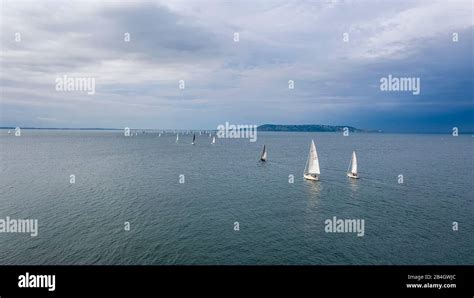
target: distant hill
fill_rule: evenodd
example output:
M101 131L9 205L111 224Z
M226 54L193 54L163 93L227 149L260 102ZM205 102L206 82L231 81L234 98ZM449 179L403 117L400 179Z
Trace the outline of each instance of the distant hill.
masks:
M346 127L348 128L350 132L368 132L370 131L359 129L354 127L348 126L342 126L322 125L283 125L267 124L263 124L265 125L258 126L257 130L260 131L288 132L342 132L344 129Z

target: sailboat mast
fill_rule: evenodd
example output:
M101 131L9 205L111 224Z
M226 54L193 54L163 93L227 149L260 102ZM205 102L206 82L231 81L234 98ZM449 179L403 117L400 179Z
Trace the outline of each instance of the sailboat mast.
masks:
M304 174L307 174L308 166L308 165L310 158L311 153L309 153L307 159L304 170Z

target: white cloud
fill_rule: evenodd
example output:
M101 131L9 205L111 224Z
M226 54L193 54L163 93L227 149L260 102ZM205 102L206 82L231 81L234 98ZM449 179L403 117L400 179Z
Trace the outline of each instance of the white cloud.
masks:
M352 25L350 31L356 33L361 40L358 44L358 48L354 48L353 57L379 58L395 56L403 57L416 51L419 50L420 44L432 38L439 38L444 39L446 43L452 42L452 33L472 27L473 15L471 1L422 1L414 7L387 15L380 16L362 23Z

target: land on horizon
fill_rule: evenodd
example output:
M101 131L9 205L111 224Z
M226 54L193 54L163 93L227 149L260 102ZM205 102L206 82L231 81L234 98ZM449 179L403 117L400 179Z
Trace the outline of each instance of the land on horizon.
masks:
M337 125L338 126L332 125L308 124L300 125L291 125L269 124L258 125L257 129L258 131L295 132L330 132L343 131L345 127L351 132L380 132L382 131L360 129L351 126ZM89 128L78 128L56 127L19 127L22 129L30 129L53 130L123 130L123 128L101 128L97 127ZM129 128L135 130L216 130L216 128L185 128L187 129L179 128L181 129L173 128ZM0 129L15 129L16 127L12 126L8 127L0 127Z
M423 131L388 131L356 128L352 126L338 125L305 124L298 125L294 124L264 124L257 127L257 131L264 132L342 132L347 126L349 132L378 133L404 133L427 134L443 134L447 133L451 135L452 131L433 131L429 132ZM105 130L123 130L123 128L104 128L94 127L90 128L84 127L79 128L63 127L20 127L21 129L32 130ZM188 130L195 131L204 130L215 131L217 128L179 128L181 129L173 128L129 128L132 130L140 130L145 131L149 130L178 131L184 131ZM474 134L472 131L463 131L459 129L459 134ZM2 126L0 129L9 129L14 130L16 126Z

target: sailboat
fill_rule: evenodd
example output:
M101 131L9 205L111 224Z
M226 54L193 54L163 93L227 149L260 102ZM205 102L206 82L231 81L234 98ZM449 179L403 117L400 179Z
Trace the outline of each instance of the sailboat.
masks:
M355 151L353 151L352 156L352 158L349 165L347 175L348 177L356 179L359 179L357 171L357 160ZM350 172L349 170L350 167Z
M179 135L177 132L176 139L176 144L179 140Z
M196 136L194 133L193 138L192 145L196 144L195 143L195 140Z
M12 131L8 130L8 134L11 134L11 132Z
M264 162L267 160L267 153L266 146L264 145L260 160Z
M215 135L212 140L211 144L215 144L216 142L216 140Z
M316 147L313 140L312 140L309 153L304 172L304 178L308 180L318 181L319 180L320 170L318 157Z

